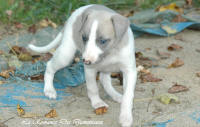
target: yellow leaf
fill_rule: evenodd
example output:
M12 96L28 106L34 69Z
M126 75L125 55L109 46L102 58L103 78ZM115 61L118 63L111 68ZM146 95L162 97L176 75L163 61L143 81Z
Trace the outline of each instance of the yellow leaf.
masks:
M179 13L183 13L183 9L179 7L174 3L172 3L170 4L165 6L161 6L156 9L156 11L162 12L163 11L169 10L174 11Z
M22 108L21 107L18 103L17 106L17 112L19 116L23 116L25 114L25 110Z
M172 102L178 102L178 97L172 94L167 94L169 93L158 96L158 99L161 103L166 104L170 104Z
M161 26L161 28L165 30L168 34L173 34L177 33L177 30L165 25L166 26Z

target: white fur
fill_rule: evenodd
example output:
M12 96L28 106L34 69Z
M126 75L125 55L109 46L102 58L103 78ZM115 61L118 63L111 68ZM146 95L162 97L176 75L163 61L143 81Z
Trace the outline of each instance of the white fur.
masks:
M91 63L95 63L97 61L98 57L102 52L103 54L103 52L96 44L96 33L98 26L98 22L99 21L95 20L92 25L91 30L89 37L88 43L87 43L85 52L83 54L83 58L87 61L91 61Z
M50 44L43 47L37 47L31 44L28 46L30 49L36 52L42 53L46 53L47 52L51 49L55 47L59 44L61 39L62 39L62 32L60 32L56 37Z
M132 31L131 32L130 26L127 31L128 33L128 38L129 44L124 47L120 51L115 54L111 55L109 58L105 58L103 62L97 66L90 66L84 65L85 72L86 84L87 88L88 96L91 102L92 107L96 109L104 106L108 107L108 105L100 98L96 81L96 75L98 71L104 71L100 73L100 80L106 92L117 102L121 103L121 107L120 112L119 121L122 127L130 127L133 121L132 110L133 106L134 90L136 82L137 73L136 69L134 51L134 40ZM44 47L29 46L32 50L40 52L45 52L50 49L54 47L58 42L58 40L61 40L61 43L55 53L53 57L47 64L44 81L45 81L44 92L47 97L54 99L56 98L56 91L53 85L53 78L56 71L68 65L73 58L77 48L74 42L72 34L72 27L78 16L82 14L83 11L93 5L88 5L90 6L85 6L78 9L72 14L66 23L63 32L57 36L55 40L50 44ZM96 38L96 33L98 26L98 21L94 21L92 24L91 31L89 36L89 40L84 53L83 54L83 58L89 60L93 63L97 61L98 57L103 51L95 44ZM112 87L110 75L111 71L122 71L123 75L123 96L119 93ZM120 66L113 67L112 63L121 63Z

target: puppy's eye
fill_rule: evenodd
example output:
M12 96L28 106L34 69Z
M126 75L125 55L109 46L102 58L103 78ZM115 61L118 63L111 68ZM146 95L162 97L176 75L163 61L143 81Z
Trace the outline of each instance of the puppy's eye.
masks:
M88 36L87 38L85 35L82 35L82 39L85 44L88 40Z
M101 43L102 45L107 43L109 40L110 39L101 39L100 41L100 45Z

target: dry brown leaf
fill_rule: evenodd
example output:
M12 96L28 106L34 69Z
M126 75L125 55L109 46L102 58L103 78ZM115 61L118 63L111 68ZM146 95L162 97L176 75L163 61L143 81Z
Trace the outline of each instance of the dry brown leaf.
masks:
M144 74L142 73L140 76L141 81L142 83L149 82L159 82L163 80L158 78L157 78L153 76L154 75L150 73Z
M144 56L143 55L141 52L136 52L135 55L136 58L140 58Z
M26 48L15 45L13 46L12 46L9 52L9 53L17 55L26 53L27 55L29 53L27 49Z
M196 75L198 77L200 77L200 72L197 72Z
M179 45L175 44L171 44L170 47L169 45L167 49L170 51L181 50L183 47Z
M36 25L34 24L32 25L28 28L28 30L29 32L35 34L37 30Z
M168 89L168 93L175 93L187 91L190 89L185 86L181 85L180 85L176 83L172 86L172 87Z
M19 117L20 115L20 117L24 115L25 114L25 110L22 108L21 107L18 103L17 106L17 112Z
M94 111L96 114L97 115L101 115L107 112L107 107L103 106L105 107L101 107L94 110Z
M157 50L157 55L162 59L166 59L170 57L172 55L170 53L159 51L161 50Z
M0 123L0 127L9 127L3 123Z
M52 109L49 113L45 114L45 117L48 118L53 118L57 117L57 113L55 109Z
M17 22L14 23L15 27L15 28L20 29L24 28L23 27L23 25L21 23Z
M196 49L196 52L200 53L200 49Z
M191 6L192 6L192 0L184 0L186 1L186 5Z
M134 15L134 10L131 10L126 13L122 15L124 16L127 17L129 17Z
M3 55L4 53L1 49L0 51L0 55Z
M44 75L40 74L36 75L34 75L30 77L32 81L33 80L36 80L39 81L37 80L42 81L44 80Z
M183 18L180 14L176 16L172 21L173 22L184 22L188 21L184 18Z
M2 71L1 73L0 71L0 76L6 78L6 79L10 77L10 73L12 73L14 76L14 68L10 68L10 69Z
M183 65L184 65L184 63L181 59L177 57L175 61L167 67L170 68L174 68L179 67Z
M18 57L19 60L24 61L31 61L32 59L32 58L31 54L27 53L21 53Z

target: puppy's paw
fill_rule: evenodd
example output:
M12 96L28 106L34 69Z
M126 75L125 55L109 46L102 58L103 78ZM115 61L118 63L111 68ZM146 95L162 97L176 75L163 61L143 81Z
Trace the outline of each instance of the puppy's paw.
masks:
M101 102L98 102L94 104L92 104L92 106L94 109L98 109L99 108L104 107L108 108L109 106L103 101L99 101Z
M133 120L132 114L130 113L121 113L119 118L119 122L121 126L122 127L131 127Z
M56 91L53 87L52 89L44 88L44 92L45 96L46 96L51 99L56 99L57 95Z

